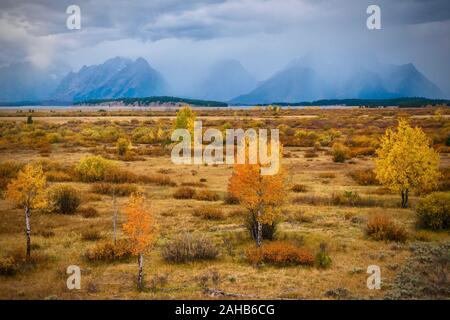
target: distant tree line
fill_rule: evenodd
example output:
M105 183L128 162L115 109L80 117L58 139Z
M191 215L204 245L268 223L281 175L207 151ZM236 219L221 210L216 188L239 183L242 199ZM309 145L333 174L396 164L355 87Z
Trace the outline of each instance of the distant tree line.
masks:
M183 98L167 96L152 96L154 97L134 98L128 98L106 99L96 99L79 101L74 104L77 105L98 105L110 103L121 103L125 105L131 105L144 106L152 104L186 104L198 106L217 107L226 107L229 105L223 102Z
M381 99L330 99L318 100L310 102L299 102L291 103L281 102L277 102L269 104L256 104L259 106L275 105L282 106L332 106L336 105L351 106L382 107L394 106L403 107L423 107L429 105L443 105L450 106L450 100L440 99L431 99L419 97L415 97L411 98L405 97L407 98Z

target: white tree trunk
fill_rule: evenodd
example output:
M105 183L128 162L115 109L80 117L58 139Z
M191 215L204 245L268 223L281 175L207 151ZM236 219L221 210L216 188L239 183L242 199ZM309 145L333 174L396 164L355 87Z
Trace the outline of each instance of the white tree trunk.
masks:
M262 223L260 222L261 216L261 212L262 211L258 210L257 217L257 230L256 243L257 247L260 247L262 243Z
M27 206L25 209L25 213L26 231L27 242L26 255L27 259L29 259L31 255L31 237L30 218L30 210Z
M139 270L138 275L138 289L141 290L143 289L143 255L141 252L138 257Z
M117 237L116 234L117 226L117 222L118 210L116 198L115 193L115 191L113 191L113 208L114 212L113 217L113 237L114 245L116 245L116 241Z

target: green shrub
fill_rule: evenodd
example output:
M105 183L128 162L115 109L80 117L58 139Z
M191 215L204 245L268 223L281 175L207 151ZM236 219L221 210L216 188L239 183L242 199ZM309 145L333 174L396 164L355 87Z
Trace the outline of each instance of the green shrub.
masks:
M389 241L406 242L408 235L404 228L394 223L388 216L384 215L377 214L372 217L367 223L366 234L375 240L382 241Z
M170 241L162 248L162 256L167 262L176 263L182 263L194 261L215 259L219 255L219 250L212 240L203 236L198 236L187 233L185 233Z
M321 243L320 245L320 249L317 253L315 257L315 266L318 268L322 269L326 269L330 267L332 263L332 259L331 258L328 254L327 249L325 243Z
M81 202L81 197L80 199L79 193L76 189L68 185L61 185L53 188L50 193L50 197L51 209L56 212L63 214L74 214L77 210Z
M439 193L433 193L422 198L420 200L416 208L417 220L418 226L425 229L439 230L446 229L450 228L450 193L437 192Z
M100 156L88 156L81 159L75 167L75 171L81 181L88 182L103 181L107 172L115 168L115 166L113 162L104 158Z

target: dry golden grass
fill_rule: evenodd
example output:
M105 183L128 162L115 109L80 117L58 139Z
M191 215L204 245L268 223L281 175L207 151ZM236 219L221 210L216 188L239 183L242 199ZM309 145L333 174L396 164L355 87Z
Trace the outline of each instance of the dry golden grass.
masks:
M83 212L71 216L36 211L32 213L31 220L33 253L40 257L36 265L12 276L0 276L0 299L41 299L52 297L63 299L198 299L212 298L204 294L204 287L265 298L328 299L326 291L344 288L355 298L383 298L398 269L392 266L401 266L411 254L407 245L417 239L431 241L449 241L450 235L444 232L415 231L415 215L412 209L349 206L313 205L294 201L299 193L289 192L277 233L277 239L298 244L314 253L318 251L321 243L326 243L333 262L330 268L322 270L313 267L295 266L283 267L266 265L257 269L246 261L244 252L255 244L245 229L241 206L218 201L211 203L203 200L224 199L232 167L227 165L211 166L173 165L168 155L158 156L142 155L143 159L136 161L117 161L119 167L138 175L157 176L163 174L180 186L191 183L198 192L204 186L215 193L199 199L173 199L177 186L139 183L139 190L143 192L160 226L160 236L154 249L145 256L144 272L148 290L136 291L135 281L137 266L135 259L110 263L89 263L84 257L86 250L99 241L113 241L113 204L110 196L92 194L92 184L71 181L57 169L53 169L51 185L57 184L60 178L79 192L82 199L81 208L95 208L99 213L83 216ZM300 127L307 124L319 132L323 122L349 135L345 124L356 120L360 121L359 134L372 134L367 129L367 123L374 127L373 132L378 135L395 122L396 117L406 112L422 125L429 134L449 127L449 120L437 127L429 110L355 110L350 112L338 110L285 110L280 119L261 111L239 111L237 116L231 111L220 111L217 116L211 111L201 111L207 125L220 127L224 121L235 121L235 125L256 120L275 126L284 121ZM363 198L370 197L382 202L396 202L399 196L388 192L377 192L379 186L359 185L349 176L350 172L374 167L371 156L358 157L344 163L334 163L329 152L331 146L323 146L315 158L304 158L306 147L291 146L284 149L291 155L283 160L283 166L288 171L291 187L298 183L307 187L301 195L331 197L333 193L356 192ZM221 250L216 260L173 265L163 260L161 251L166 242L185 232L202 234L212 239ZM89 146L52 144L52 152L45 158L33 147L4 144L0 152L0 163L12 160L17 163L46 159L69 167L91 152L92 147L113 147L114 143L100 142ZM24 219L23 212L2 199L0 203L0 254L4 256L25 251ZM392 216L411 236L405 244L370 240L365 233L365 227L369 218L380 213ZM34 118L39 122L66 125L75 130L85 121L92 123L99 120L93 112L86 114L91 118L75 117L69 110L66 119L60 110L57 117L49 117L41 110L42 118ZM142 118L118 112L116 118L110 111L106 120L128 121L125 132L132 132L131 118L141 121L157 120L169 125L174 113L154 114ZM368 290L366 286L366 267L372 264L380 265L384 284L381 290ZM66 286L66 267L77 264L82 270L82 290L68 290ZM220 219L201 219L192 213L205 205L212 205L224 212ZM118 197L120 227L124 221L122 210L127 198ZM449 155L443 153L440 158L444 169L450 165ZM164 281L156 285L152 279L158 279L164 274ZM7 121L9 114L0 116L0 123ZM81 123L68 124L70 119ZM120 228L117 236L124 238ZM418 198L413 195L411 201L415 202ZM10 118L15 121L24 119Z

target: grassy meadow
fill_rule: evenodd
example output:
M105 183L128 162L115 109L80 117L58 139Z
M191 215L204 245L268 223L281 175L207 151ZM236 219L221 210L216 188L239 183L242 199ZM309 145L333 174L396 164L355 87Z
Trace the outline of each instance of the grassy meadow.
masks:
M71 110L0 111L0 186L2 192L24 164L32 161L41 163L47 178L48 191L62 185L73 187L80 201L75 213L65 214L47 208L31 210L31 261L23 262L26 242L24 212L3 196L0 200L0 267L0 299L214 299L218 298L281 299L319 299L450 298L449 232L419 229L416 225L416 207L420 194L411 192L409 208L400 208L400 195L379 185L372 172L380 139L388 128L395 127L399 118L407 117L412 125L421 127L439 153L441 177L438 189L448 194L450 188L450 110L428 107L415 109L386 108L382 109L303 109L195 110L204 127L224 128L280 128L280 140L284 144L282 165L287 174L288 191L277 222L274 240L264 240L303 248L314 256L324 247L332 262L328 268L320 268L315 265L253 265L247 260L246 251L256 245L246 226L246 209L228 198L227 185L234 168L229 165L174 165L170 157L170 134L177 111L163 110ZM86 259L86 252L97 245L113 241L113 224L114 202L110 191L113 185L117 187L118 239L125 239L121 227L125 220L124 212L129 193L141 191L159 226L159 232L155 245L144 256L144 291L136 290L137 257L108 261ZM216 250L215 257L176 263L165 258L164 251L169 243L184 234L200 237ZM103 181L84 181L77 176L75 168L82 158L97 155L113 162L116 173ZM366 233L368 220L379 214L387 215L406 235L402 241L377 241ZM380 290L369 290L366 285L368 265L379 265L383 284ZM66 268L70 265L81 266L81 290L68 290ZM336 141L344 146L345 160L334 162L332 146ZM132 142L121 155L118 151L118 139ZM422 257L431 257L442 262L417 261ZM194 193L180 196L186 189ZM8 260L14 265L8 269Z

